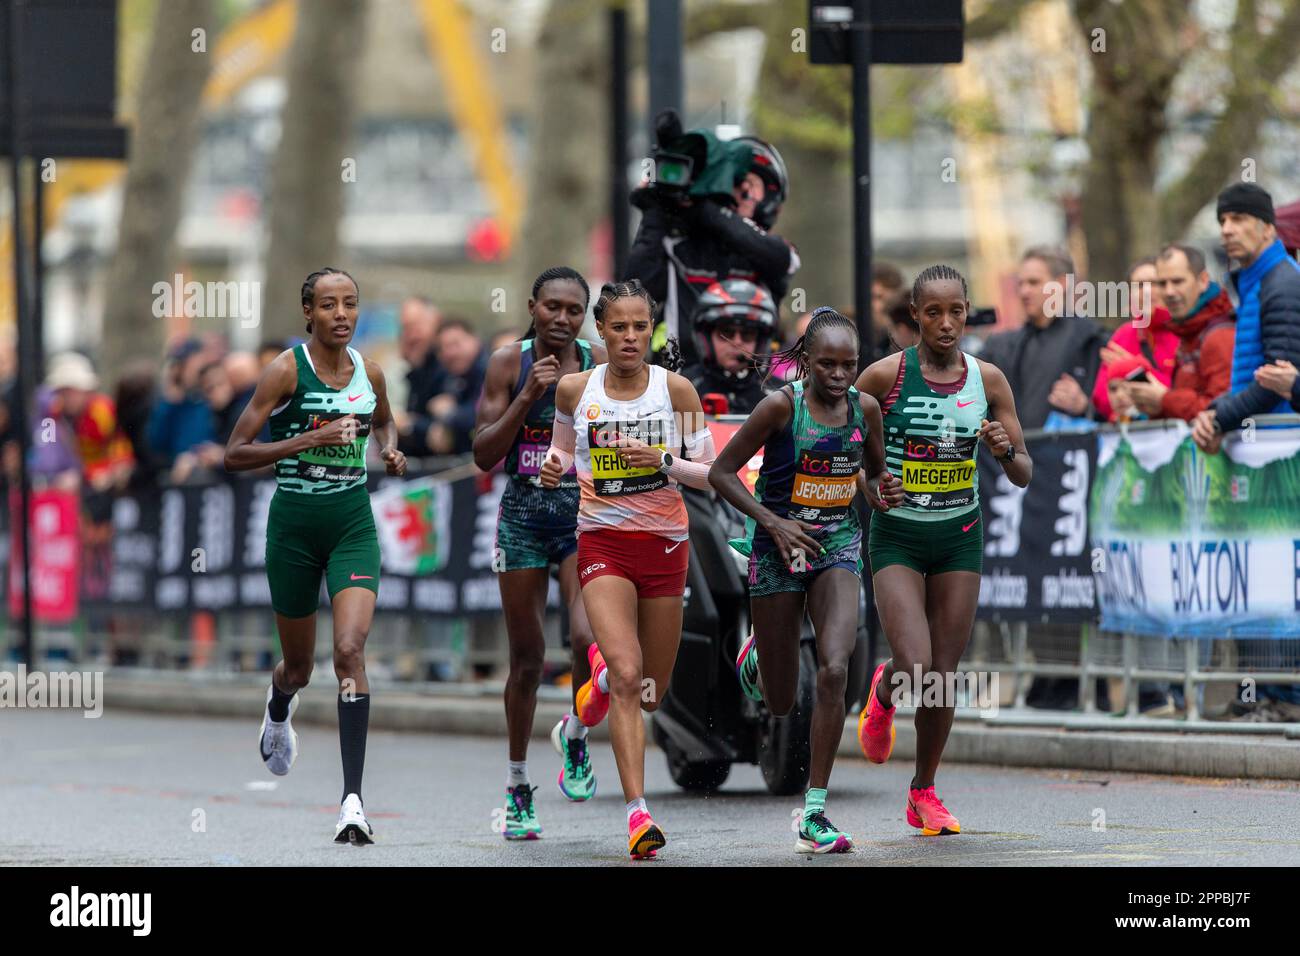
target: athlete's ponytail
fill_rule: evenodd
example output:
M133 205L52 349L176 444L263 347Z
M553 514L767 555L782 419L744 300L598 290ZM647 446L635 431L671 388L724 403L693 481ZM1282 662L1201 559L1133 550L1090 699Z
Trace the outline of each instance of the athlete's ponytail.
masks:
M773 377L773 368L779 364L795 363L798 378L805 378L809 372L808 357L817 338L825 329L839 327L848 329L857 340L858 334L857 327L853 320L830 307L823 306L813 311L805 333L791 345L784 349L772 353L768 363L768 370L765 383Z

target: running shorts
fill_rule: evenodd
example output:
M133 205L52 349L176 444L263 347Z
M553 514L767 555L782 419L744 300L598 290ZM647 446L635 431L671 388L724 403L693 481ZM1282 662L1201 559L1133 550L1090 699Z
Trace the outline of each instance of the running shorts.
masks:
M648 532L595 529L582 532L578 537L578 564L580 584L584 587L594 579L607 575L614 575L631 581L637 589L638 598L651 598L683 595L689 562L689 542L672 540Z
M577 487L570 489L545 489L511 479L502 495L498 517L493 568L499 572L546 567L560 564L577 550L576 526L579 494Z
M330 599L347 587L362 587L377 593L380 575L380 550L368 493L364 485L336 493L313 495L277 490L271 500L267 524L266 565L274 611L288 618L307 617L318 609L321 576L324 572Z
M860 558L850 559L841 554L834 557L839 558L820 566L812 566L800 571L792 571L786 564L779 550L772 550L761 554L754 552L750 555L748 571L748 592L750 598L761 597L777 593L792 592L806 592L821 574L833 568L841 568L851 572L860 578L862 565Z
M869 533L869 555L872 572L876 573L889 565L902 564L925 576L955 571L982 573L983 540L981 515L977 508L966 513L942 520L926 521L903 517L889 512L872 511Z

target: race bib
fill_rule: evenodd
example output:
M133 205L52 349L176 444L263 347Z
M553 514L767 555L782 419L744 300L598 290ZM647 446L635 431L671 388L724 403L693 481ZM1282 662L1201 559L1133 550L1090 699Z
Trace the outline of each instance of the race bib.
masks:
M545 460L545 456L551 445L552 429L548 426L526 425L521 428L518 441L515 474L522 478L532 478L539 475ZM560 483L560 487L571 487L576 485L576 468L572 465Z
M331 482L347 482L364 480L366 476L366 447L371 425L371 414L356 414L355 438L346 445L317 447L304 450L297 455L293 472L296 477L312 481ZM307 430L323 427L330 422L348 413L329 415L312 414L308 420Z
M614 443L621 437L633 438L662 450L667 450L666 422L658 420L592 422L589 426L588 442L594 492L599 496L619 496L647 492L668 486L668 477L656 467L637 468L629 466Z
M829 523L844 520L848 515L851 502L857 490L856 480L860 467L860 456L857 452L802 450L798 456L791 495L790 518L813 523Z
M902 470L902 482L907 504L922 508L945 509L972 505L975 501L974 484L977 469L975 459L977 438L972 437L943 441L920 437L910 437L906 439Z

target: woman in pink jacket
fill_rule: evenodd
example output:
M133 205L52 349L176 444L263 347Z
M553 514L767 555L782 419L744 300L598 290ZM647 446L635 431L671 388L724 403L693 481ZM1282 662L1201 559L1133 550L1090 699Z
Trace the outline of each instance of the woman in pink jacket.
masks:
M1131 296L1133 319L1117 329L1101 352L1102 360L1092 394L1092 402L1099 415L1107 421L1115 422L1121 413L1131 410L1131 405L1122 398L1117 401L1119 408L1113 407L1111 380L1121 381L1137 367L1143 367L1149 376L1168 387L1172 381L1179 338L1169 327L1170 315L1163 305L1157 305L1155 257L1147 257L1137 261L1129 270ZM1148 296L1142 291L1151 288L1150 300L1154 306L1151 310L1149 323L1136 310Z

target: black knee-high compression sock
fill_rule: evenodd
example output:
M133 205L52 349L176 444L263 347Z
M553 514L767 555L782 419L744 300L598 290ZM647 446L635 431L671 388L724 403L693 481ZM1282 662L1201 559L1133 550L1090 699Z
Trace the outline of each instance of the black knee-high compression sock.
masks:
M356 793L360 798L364 765L370 703L369 694L353 696L350 700L341 694L338 700L339 734L344 781L343 800L349 793Z
M268 703L268 711L271 720L279 723L284 721L289 715L289 707L294 695L293 693L285 694L272 681L271 688L271 697Z

